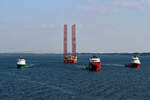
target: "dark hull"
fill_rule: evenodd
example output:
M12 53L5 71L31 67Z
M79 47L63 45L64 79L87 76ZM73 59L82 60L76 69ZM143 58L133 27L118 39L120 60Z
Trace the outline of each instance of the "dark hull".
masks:
M26 65L17 65L17 68L22 69L20 68L25 68Z
M134 63L128 63L130 64L125 64L125 67L138 68L140 68L140 65L142 64Z

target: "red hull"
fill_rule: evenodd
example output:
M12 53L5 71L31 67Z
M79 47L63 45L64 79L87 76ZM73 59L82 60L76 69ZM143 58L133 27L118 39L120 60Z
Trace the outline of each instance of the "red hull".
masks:
M129 67L136 68L140 68L140 65L142 64L132 63L128 63L130 64L125 64L125 67Z
M75 56L68 56L70 57L65 57L64 59L64 63L77 63L77 57Z
M64 63L77 63L77 61L71 60L65 60Z
M91 62L87 68L86 66L86 69L92 71L97 71L95 72L100 71L101 66L101 62Z

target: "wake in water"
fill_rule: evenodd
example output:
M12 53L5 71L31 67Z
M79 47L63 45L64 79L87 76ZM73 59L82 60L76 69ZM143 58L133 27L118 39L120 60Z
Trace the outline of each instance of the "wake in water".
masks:
M36 64L28 64L26 67L29 68L27 67L32 67Z
M88 65L84 64L79 64L76 66L77 68L86 69L84 68Z
M101 65L110 66L117 66L121 67L125 65L122 64L103 64Z

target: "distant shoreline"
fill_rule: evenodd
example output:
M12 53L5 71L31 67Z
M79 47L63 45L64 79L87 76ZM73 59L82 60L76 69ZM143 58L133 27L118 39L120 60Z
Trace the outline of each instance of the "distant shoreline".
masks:
M150 52L146 52L140 53L134 52L136 53L77 53L77 55L140 55L145 56L150 55ZM12 55L18 55L23 54L27 55L30 54L35 55L38 54L36 55L41 54L45 54L58 55L63 55L63 53L35 53L31 52L33 53L20 52L16 52L12 53L7 52L5 53L0 53L0 55L2 55L6 54L7 56L7 54ZM69 54L71 54L70 52Z

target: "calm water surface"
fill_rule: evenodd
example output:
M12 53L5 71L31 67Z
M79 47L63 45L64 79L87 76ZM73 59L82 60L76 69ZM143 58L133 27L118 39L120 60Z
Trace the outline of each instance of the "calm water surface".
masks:
M78 56L78 64L63 64L63 55L39 54L21 54L27 61L27 68L23 69L17 69L16 64L17 60L20 55L16 54L11 55L5 54L1 54L0 57L0 100L150 100L150 56L140 56L142 64L140 69L126 68L124 64L129 62L132 56L126 55L101 55L102 67L100 72L90 72L84 69L87 64L88 66L88 58L91 56L86 55L82 55Z

